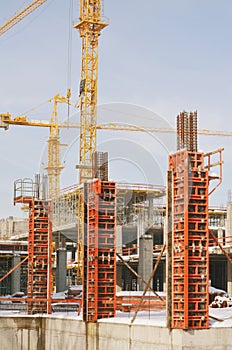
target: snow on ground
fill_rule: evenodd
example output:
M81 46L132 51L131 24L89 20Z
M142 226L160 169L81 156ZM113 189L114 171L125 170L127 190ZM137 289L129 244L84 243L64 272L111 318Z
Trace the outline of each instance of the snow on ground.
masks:
M130 297L134 296L136 297L140 297L142 296L144 292L142 291L119 291L116 293L117 297L121 296L128 297L126 296ZM156 294L162 297L166 297L166 293L164 292L156 292ZM145 295L145 296L149 296L154 297L154 293L150 291L147 291Z
M139 312L134 322L136 324L143 324L152 325L160 327L166 327L166 311L153 312L142 311L144 312ZM209 310L209 315L222 320L222 321L215 320L210 317L210 328L223 327L232 327L232 308L215 309L211 308ZM118 311L116 318L107 319L103 319L98 322L113 322L130 324L132 319L134 315L134 312L127 313Z
M137 314L134 324L142 324L151 325L159 327L166 327L166 311L150 311L142 311ZM232 327L232 307L228 307L226 308L215 309L213 308L209 308L209 315L222 321L216 320L210 317L210 328ZM117 323L130 324L132 319L134 315L134 312L125 312L117 311L116 317L112 318L102 319L98 321L101 323L109 322L112 323ZM62 318L67 318L79 320L83 320L81 314L79 315L75 312L63 311L65 312L57 312L50 315L42 315L47 317ZM15 316L19 317L27 315L26 314L16 310L13 311L7 310L3 311L0 311L0 316Z
M228 307L226 308L209 308L209 315L217 318L224 321L217 321L211 318L210 319L210 327L214 328L215 327L232 327L232 307Z

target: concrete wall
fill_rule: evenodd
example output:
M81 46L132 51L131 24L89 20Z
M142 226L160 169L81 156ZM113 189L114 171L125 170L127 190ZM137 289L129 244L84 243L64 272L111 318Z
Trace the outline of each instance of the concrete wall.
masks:
M231 337L231 328L212 328L208 330L196 330L188 331L176 330L170 331L166 328L149 325L134 324L133 326L124 323L100 321L96 324L87 324L76 319L41 316L42 317L27 316L23 317L15 316L10 317L0 317L0 350L72 350L76 349L81 350L164 350L232 350Z
M46 350L45 345L43 328L42 323L43 323L41 318L29 317L0 317L0 349L3 350Z

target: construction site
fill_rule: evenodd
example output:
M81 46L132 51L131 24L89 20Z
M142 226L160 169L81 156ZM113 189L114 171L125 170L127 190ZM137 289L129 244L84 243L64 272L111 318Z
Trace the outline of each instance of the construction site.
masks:
M164 350L232 350L231 338L232 316L232 199L230 191L225 205L210 205L210 199L220 189L227 166L224 156L224 147L215 147L210 150L202 150L198 137L226 137L231 141L232 131L219 131L199 128L200 117L196 110L181 110L173 118L174 128L154 125L140 127L128 123L110 122L100 123L98 119L98 82L101 78L98 71L102 52L99 48L99 41L104 39L104 32L109 23L104 14L104 3L100 0L79 0L77 19L70 29L80 34L79 49L81 53L79 91L74 104L72 88L68 88L65 96L56 93L49 101L53 105L50 120L32 119L25 115L12 116L12 111L0 111L0 122L1 134L15 127L50 130L47 142L47 163L42 174L35 171L22 178L14 178L13 189L13 204L23 209L24 217L18 218L11 216L0 219L0 341L2 350L62 350L104 350L115 349L126 350L149 349ZM175 149L167 152L165 171L161 171L164 184L115 180L110 168L111 155L108 149L99 150L97 139L98 131L161 134L168 138L174 135ZM78 179L64 188L61 179L63 169L70 166L61 162L62 144L60 136L61 130L78 132L79 159L75 169ZM1 39L28 16L32 16L50 0L33 0L0 27ZM58 107L64 103L68 109L66 121L60 121ZM71 105L77 110L78 120L69 119ZM155 174L156 170L151 167L150 172ZM2 197L1 206L5 204Z

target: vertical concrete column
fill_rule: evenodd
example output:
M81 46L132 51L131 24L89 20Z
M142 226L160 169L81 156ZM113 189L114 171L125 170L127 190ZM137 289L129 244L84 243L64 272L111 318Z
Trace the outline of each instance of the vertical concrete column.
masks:
M227 263L227 293L228 293L231 298L232 296L232 264L228 262Z
M219 243L223 244L223 232L222 228L219 228L218 231L218 239Z
M138 249L137 247L137 252L138 256L140 254L139 249L140 251L140 238L144 235L145 231L145 221L144 210L140 210L139 214L138 212L137 230L137 243Z
M117 264L116 271L116 287L117 291L121 291L122 289L122 264L118 265L120 264Z
M122 226L116 226L116 253L122 254ZM117 291L121 291L122 289L122 266L121 264L117 264L116 269L116 281Z
M160 229L163 230L163 244L166 244L167 234L167 219L166 217L163 224L163 228Z
M151 274L153 270L153 243L152 236L147 234L144 234L140 239L139 260L138 268L138 272L145 281L148 281ZM140 281L138 281L139 286L139 290L144 290L145 288L145 284ZM151 285L152 287L152 283L151 281Z
M11 294L13 294L20 291L20 286L21 270L21 266L19 266L13 273L12 271L11 278ZM14 255L12 258L12 268L19 264L21 261L21 259L20 255Z
M66 248L58 248L56 251L56 292L60 292L66 290L67 288L67 283L66 279L67 271L67 252Z
M148 200L148 228L151 228L153 225L154 207L153 209L153 198L149 197Z
M116 226L116 253L122 254L122 226Z
M13 216L9 216L9 218L7 220L8 227L7 232L7 236L10 237L13 235L14 227L14 221Z
M232 236L232 203L228 203L227 206L227 213L226 226L225 224L226 228L226 232L225 234L228 238L228 236Z
M167 288L166 277L167 279L166 272L166 263L164 263L163 266L163 291L166 292L167 292Z

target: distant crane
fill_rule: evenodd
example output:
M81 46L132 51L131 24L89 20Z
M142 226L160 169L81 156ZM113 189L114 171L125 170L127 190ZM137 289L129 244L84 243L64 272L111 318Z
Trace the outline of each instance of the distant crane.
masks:
M9 125L33 126L34 127L46 127L50 128L50 133L48 141L48 164L46 168L48 173L49 191L49 197L52 198L57 197L60 191L60 176L61 172L64 167L61 165L61 161L60 157L62 144L60 143L59 136L59 127L69 127L69 123L58 123L57 104L60 103L66 103L70 104L69 97L59 96L61 95L57 94L50 101L54 101L52 113L51 117L49 122L41 120L36 120L30 121L24 116L19 116L12 119L10 113L0 114L0 128L8 129ZM72 124L70 127L74 127Z

